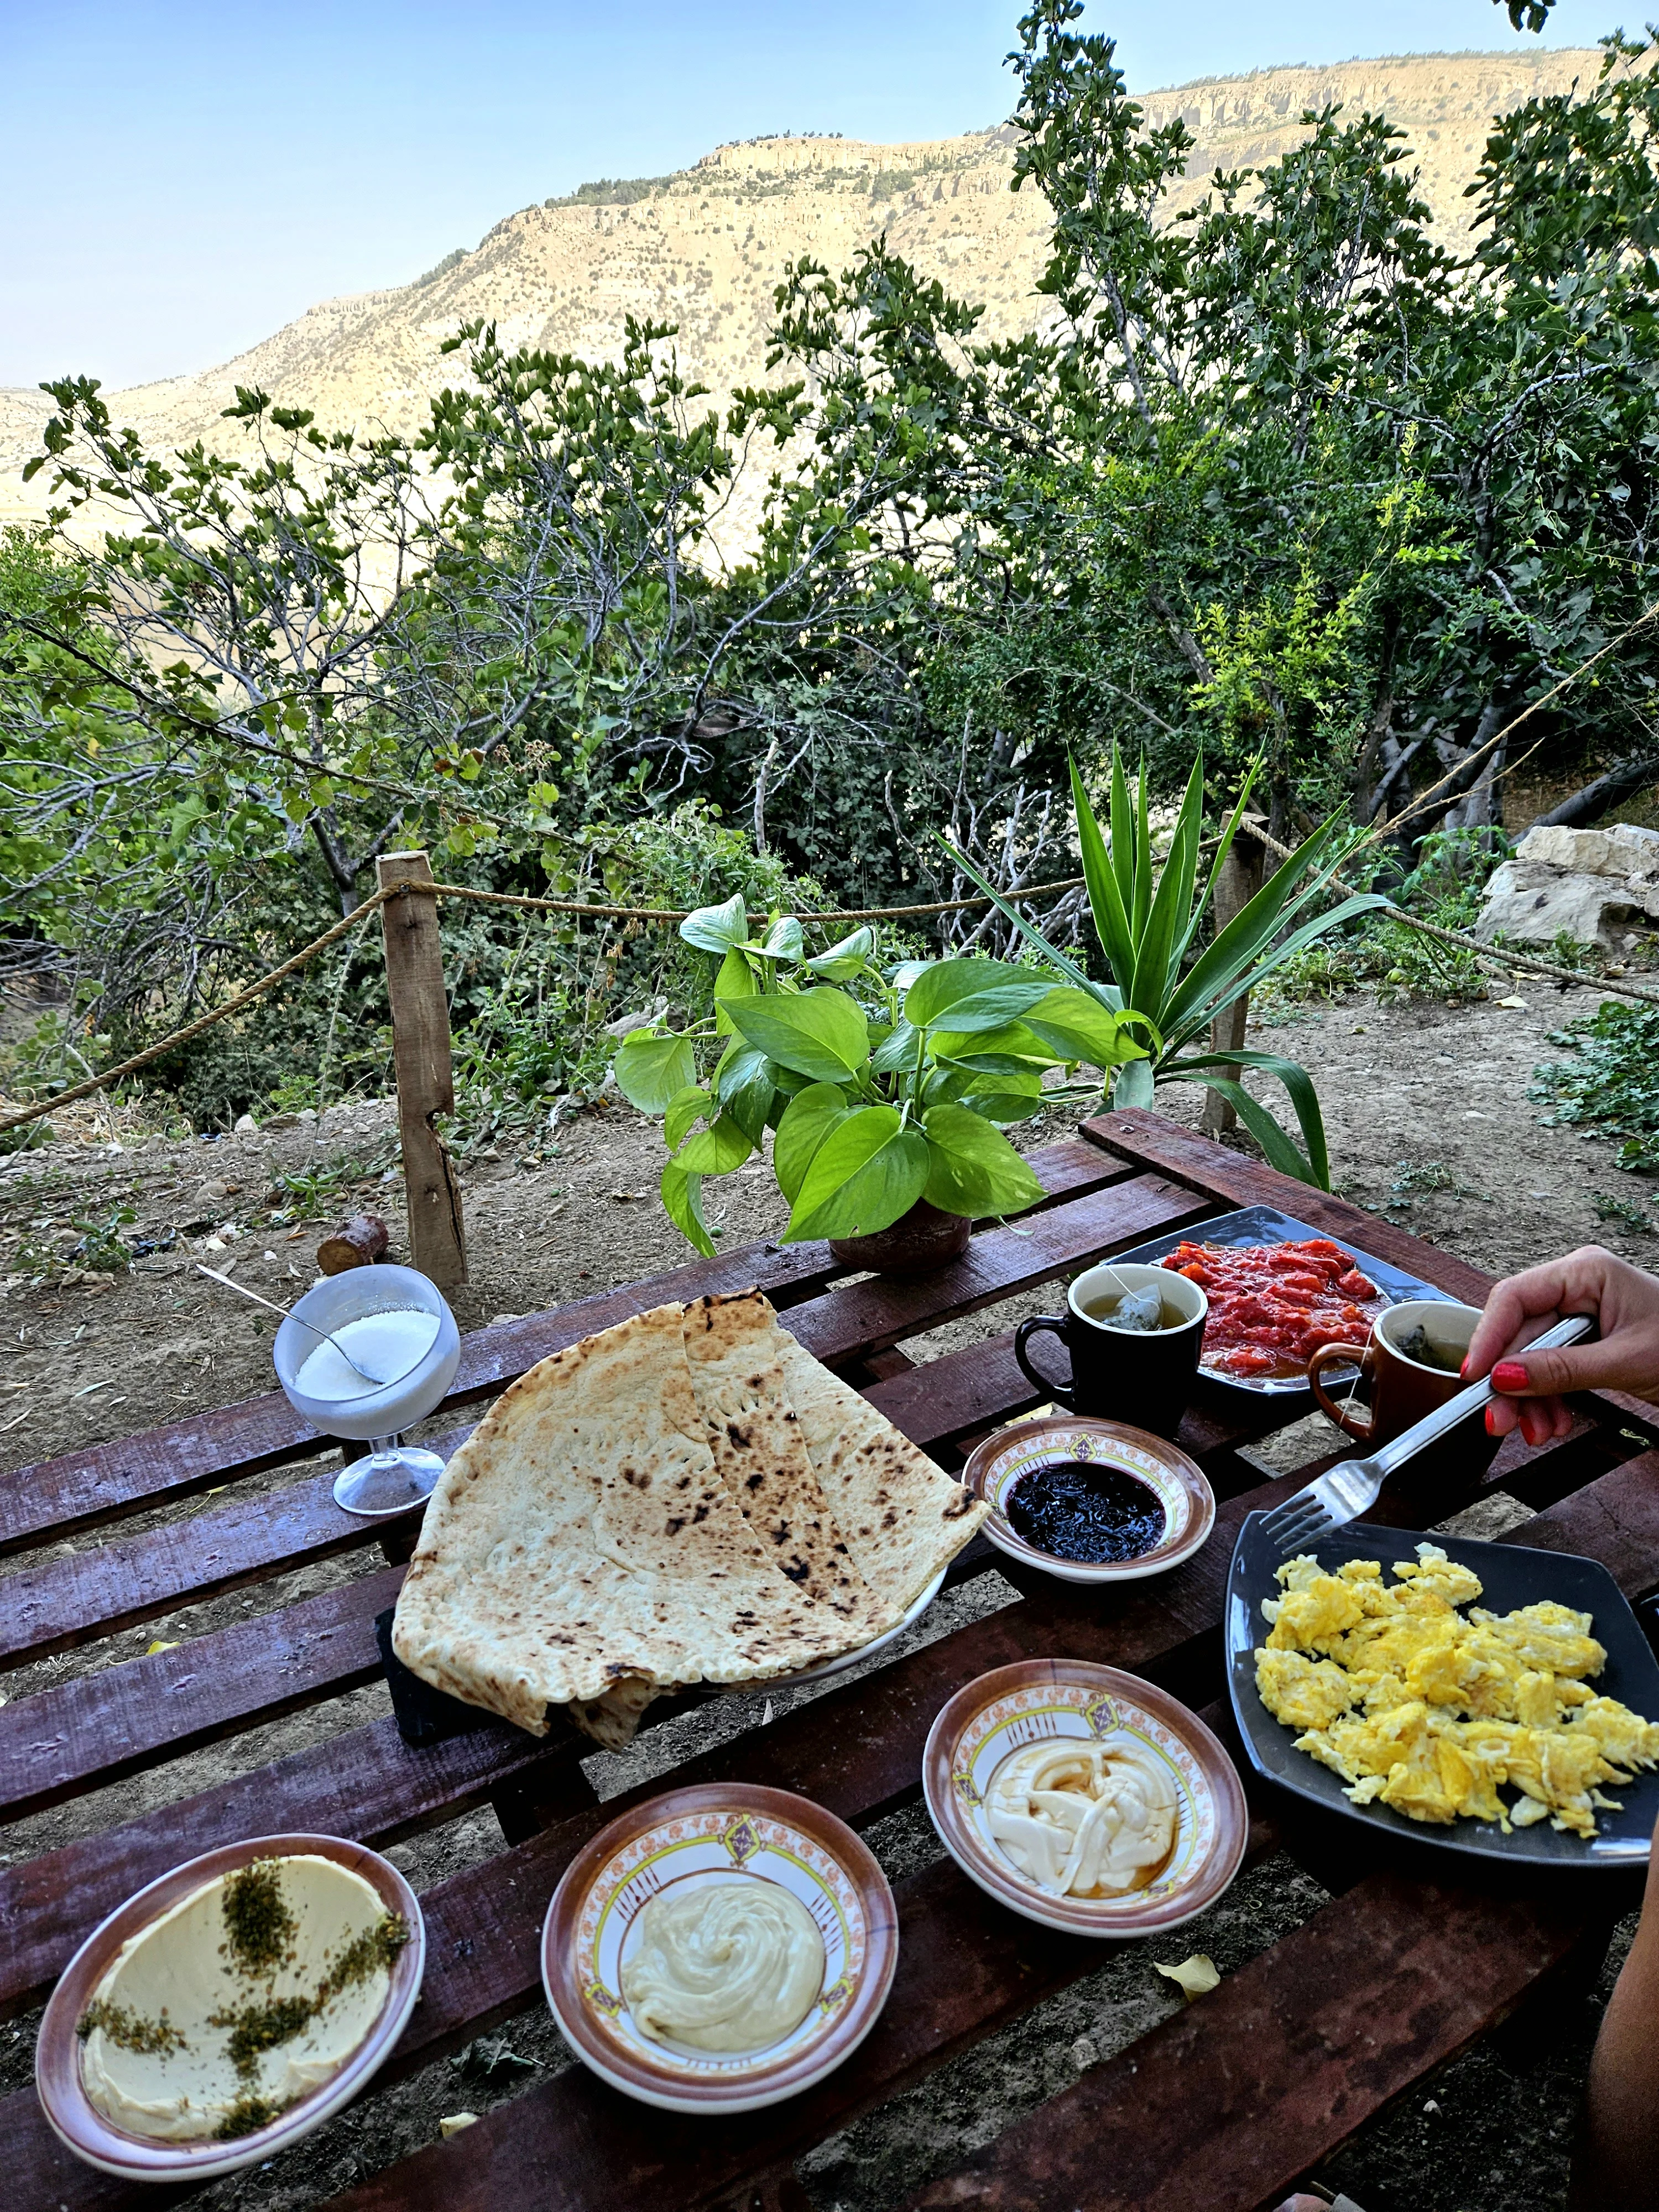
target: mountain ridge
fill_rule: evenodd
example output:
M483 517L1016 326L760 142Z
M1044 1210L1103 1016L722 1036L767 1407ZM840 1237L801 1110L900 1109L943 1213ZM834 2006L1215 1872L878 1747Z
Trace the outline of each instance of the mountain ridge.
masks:
M787 261L807 253L838 270L878 231L922 274L985 309L980 330L989 338L1024 335L1054 312L1035 286L1047 256L1048 210L1035 191L1010 191L1015 131L1005 125L943 139L879 142L780 136L719 146L667 179L611 180L504 216L477 244L410 282L322 301L228 362L105 395L114 416L164 450L202 440L230 453L242 434L221 418L239 386L258 385L287 404L310 407L325 426L412 431L458 366L439 347L466 319L494 320L503 343L615 360L628 313L678 325L679 363L722 406L733 388L762 380L774 290ZM1196 142L1179 205L1199 197L1213 170L1259 166L1280 157L1302 135L1301 116L1330 104L1383 112L1405 128L1437 229L1451 244L1468 233L1467 185L1475 173L1491 116L1533 94L1560 92L1600 69L1595 49L1367 58L1329 65L1294 64L1200 80L1137 95L1154 125L1181 115ZM0 522L36 518L46 504L48 471L25 486L20 477L52 406L42 392L0 388ZM605 185L641 197L583 198Z

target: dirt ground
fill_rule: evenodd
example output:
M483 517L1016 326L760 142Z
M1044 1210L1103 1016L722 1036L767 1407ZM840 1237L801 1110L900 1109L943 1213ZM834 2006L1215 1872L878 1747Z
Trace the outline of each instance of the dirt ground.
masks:
M0 1164L0 1468L12 1468L269 1389L271 1321L194 1272L198 1260L280 1301L311 1281L317 1236L343 1212L367 1206L386 1218L399 1257L404 1232L391 1106L373 1101L216 1140L168 1140L88 1110L52 1143ZM1613 1167L1611 1145L1542 1125L1526 1085L1552 1030L1597 995L1519 983L1522 1006L1378 1007L1367 998L1276 1013L1249 1041L1304 1060L1316 1078L1329 1131L1334 1179L1346 1194L1487 1268L1505 1273L1580 1243L1598 1240L1641 1262L1659 1241L1595 1213L1598 1195L1641 1190ZM689 1253L655 1203L660 1133L623 1107L611 1105L467 1162L462 1180L474 1281L453 1300L464 1330L589 1294L680 1263ZM1325 2177L1374 2212L1552 2212L1561 2204L1577 2097L1611 1963L1595 1994L1556 2010L1550 2039L1492 2038L1358 2136ZM811 2154L801 2173L819 2212L882 2212L1182 2002L1145 1946L1124 1946L1085 1982ZM202 2192L200 2204L279 2212L313 2204L435 2136L440 2114L483 2111L572 2062L549 2019L536 2009L461 2054L349 2111L282 2160ZM386 1711L376 1685L18 1824L0 1842L2 1863L106 1828ZM13 1699L66 1678L285 1604L380 1564L371 1553L327 1561L13 1674L3 1689ZM1323 1901L1317 1885L1282 1858L1255 1870L1180 1942L1235 1969ZM634 1753L588 1763L602 1796L761 1718L759 1698L732 1697L646 1735ZM777 1233L785 1213L767 1168L757 1163L708 1188L712 1221L733 1244ZM484 1810L392 1850L418 1889L501 1846L493 1814ZM939 1855L927 1816L916 1808L882 1824L870 1838L892 1875ZM911 1345L917 1358L982 1336L1053 1302L1052 1288ZM915 1636L927 1638L1014 1595L989 1574L934 1607ZM0 2029L0 2087L29 2079L34 2021ZM1199 1093L1161 1092L1162 1109L1195 1122ZM103 1267L112 1232L137 1254L125 1273ZM1054 1113L1024 1133L1028 1145L1049 1141L1069 1125ZM295 1479L280 1472L238 1486L241 1496Z

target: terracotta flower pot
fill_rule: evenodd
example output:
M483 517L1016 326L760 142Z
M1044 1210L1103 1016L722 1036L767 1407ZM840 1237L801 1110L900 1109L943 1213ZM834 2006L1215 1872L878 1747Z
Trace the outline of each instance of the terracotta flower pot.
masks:
M967 1248L972 1224L967 1218L942 1212L920 1200L908 1212L884 1231L852 1237L830 1240L830 1255L842 1265L878 1273L903 1274L922 1273L958 1256Z

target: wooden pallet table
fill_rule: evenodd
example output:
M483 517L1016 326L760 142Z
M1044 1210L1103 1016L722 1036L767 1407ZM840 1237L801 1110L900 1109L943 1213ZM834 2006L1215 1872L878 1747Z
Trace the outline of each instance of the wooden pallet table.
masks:
M1607 1929L1607 1894L1470 1885L1421 1854L1390 1863L1252 1787L1251 1857L1288 1847L1319 1874L1333 1900L1206 1997L1135 2042L911 2200L1059 2212L1258 2212L1431 2069L1583 1963ZM329 1474L306 1470L333 1449L274 1395L0 1478L0 1549L25 1555L0 1582L0 1670L99 1642L145 1620L332 1555L358 1553L362 1571L337 1587L149 1656L106 1667L0 1707L0 1809L12 1820L365 1684L380 1673L373 1620L396 1595L414 1524L356 1521L333 1506ZM383 1845L492 1803L506 1847L424 1892L429 1956L422 2002L374 2092L540 2002L538 1936L550 1892L576 1850L628 1801L599 1802L580 1764L592 1747L569 1730L533 1741L501 1723L416 1750L385 1718L0 1872L0 2008L13 2015L40 2001L84 1933L121 1899L183 1858L244 1835L312 1829ZM661 1300L762 1284L796 1334L943 1464L1036 1401L1004 1334L913 1366L902 1345L1166 1231L1265 1201L1476 1302L1487 1278L1407 1233L1145 1112L1121 1112L1034 1157L1046 1200L1022 1222L976 1234L964 1256L921 1279L842 1281L825 1247L754 1247L469 1337L448 1407L477 1408L548 1352ZM943 1860L899 1884L899 1976L878 2027L839 2072L799 2100L729 2122L649 2116L576 2065L355 2188L335 2212L580 2212L751 2207L805 2212L793 2165L805 2151L1098 1965L1102 1954L1008 1915ZM1206 1469L1219 1500L1214 1537L1181 1570L1105 1598L1033 1577L1012 1602L672 1769L637 1791L734 1778L799 1790L861 1828L918 1798L922 1742L942 1702L979 1672L1025 1656L1066 1654L1122 1666L1173 1689L1228 1736L1218 1629L1231 1541L1246 1513L1288 1496L1311 1468L1268 1480L1241 1450L1281 1422L1282 1408L1203 1402L1187 1417L1181 1440ZM1659 1411L1612 1395L1587 1397L1571 1438L1534 1453L1510 1440L1485 1477L1535 1512L1509 1540L1599 1557L1633 1598L1659 1586ZM0 2101L0 2167L18 2204L94 2212L167 2199L100 2176L60 2149L27 2090ZM1379 1509L1401 1526L1440 1518L1476 1493L1413 1498L1407 1486ZM957 1582L1009 1564L978 1540L954 1564ZM238 1495L246 1477L288 1466L295 1478L274 1492Z

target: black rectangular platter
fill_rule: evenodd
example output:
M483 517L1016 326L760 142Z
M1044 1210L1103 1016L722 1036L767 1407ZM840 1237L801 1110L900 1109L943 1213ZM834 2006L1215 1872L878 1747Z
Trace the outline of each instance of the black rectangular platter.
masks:
M1468 1857L1595 1869L1638 1865L1659 1816L1659 1771L1638 1773L1629 1785L1606 1784L1602 1794L1620 1798L1622 1812L1597 1811L1598 1840L1626 1847L1599 1853L1588 1839L1554 1830L1547 1821L1504 1835L1495 1824L1464 1819L1448 1827L1409 1820L1388 1806L1353 1804L1340 1777L1295 1747L1295 1732L1269 1714L1255 1690L1254 1652L1268 1633L1261 1601L1279 1594L1275 1575L1282 1557L1262 1532L1263 1515L1251 1514L1240 1531L1230 1571L1223 1625L1231 1703L1245 1748L1259 1775L1328 1810ZM1499 1614L1549 1599L1592 1615L1592 1632L1607 1650L1607 1663L1591 1686L1649 1719L1659 1718L1659 1662L1632 1607L1604 1565L1576 1555L1358 1522L1337 1528L1310 1549L1333 1570L1354 1559L1377 1559L1387 1578L1395 1560L1412 1559L1419 1542L1432 1543L1478 1575L1484 1588L1478 1605Z

